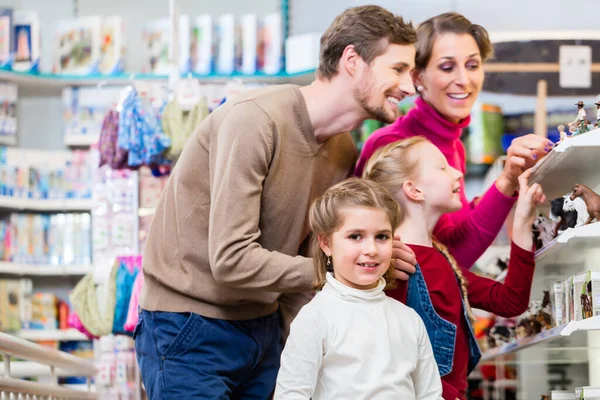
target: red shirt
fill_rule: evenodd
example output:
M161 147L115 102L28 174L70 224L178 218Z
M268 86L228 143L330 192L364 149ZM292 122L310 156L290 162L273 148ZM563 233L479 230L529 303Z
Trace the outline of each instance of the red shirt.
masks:
M457 326L456 339L452 372L442 377L443 391L443 396L445 400L465 399L467 384L467 374L469 354L468 336L468 329L463 313L460 288L450 265L444 255L434 248L408 244L415 253L427 286L433 306L439 316ZM535 264L533 252L524 250L512 243L508 272L504 284L477 275L471 272L463 270L464 276L467 280L469 301L472 307L488 311L504 317L512 317L517 316L525 312L528 306ZM407 291L407 281L398 281L397 288L387 291L387 295L405 303Z

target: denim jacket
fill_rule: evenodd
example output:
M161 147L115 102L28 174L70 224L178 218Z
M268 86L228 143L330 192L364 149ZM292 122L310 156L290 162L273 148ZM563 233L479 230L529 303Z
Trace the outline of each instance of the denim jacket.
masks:
M414 309L422 319L425 325L434 352L434 356L441 376L448 374L452 370L456 335L456 326L440 317L435 310L432 304L428 289L419 265L417 264L415 273L409 278L406 302L406 305ZM481 352L475 337L466 309L463 298L463 313L469 329L468 338L470 355L469 359L468 374L475 368L481 357Z

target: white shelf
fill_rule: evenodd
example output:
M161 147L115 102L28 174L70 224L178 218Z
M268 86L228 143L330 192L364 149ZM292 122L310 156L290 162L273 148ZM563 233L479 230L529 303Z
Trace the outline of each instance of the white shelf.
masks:
M43 377L50 376L50 366L34 362L26 361L11 361L10 366L10 376L14 378L37 377ZM77 376L76 374L60 368L56 368L56 376L61 377L68 377ZM4 363L0 363L0 375L4 375Z
M33 199L5 196L0 196L0 209L22 210L43 211L90 211L94 206L94 201L90 199L55 199Z
M98 142L100 136L94 135L69 135L64 137L64 142L66 146L81 147L86 146L90 146Z
M124 73L117 76L83 76L48 74L43 73L37 74L0 70L0 80L10 81L19 85L19 94L41 96L58 95L64 87L75 86L91 86L106 83L114 85L126 85L130 83L131 79L158 82L167 82L168 76ZM272 75L261 73L250 75L237 74L227 75L214 74L206 75L193 74L194 78L204 82L226 82L233 79L239 79L243 81L250 82L291 83L302 85L308 84L314 79L315 70L301 72L289 74L282 72Z
M0 262L0 274L6 274L24 276L82 276L92 271L92 265L77 265L65 266L47 265L29 264L6 262Z
M14 146L17 144L17 140L16 136L0 136L0 145L7 146Z
M557 237L551 242L536 252L535 257L536 262L566 262L573 261L576 255L584 255L588 249L600 247L600 223L596 222L576 228L569 228Z
M90 339L84 334L75 329L71 328L66 330L22 330L15 335L20 338L32 341L90 341Z
M483 353L481 361L488 361L538 345L563 337L570 336L573 332L580 331L587 331L600 330L600 316L594 317L579 321L573 321L567 324L559 326L532 336L525 338L494 348Z
M552 199L565 195L571 191L575 183L583 184L592 188L600 184L600 175L598 169L598 158L600 154L600 129L596 129L586 133L564 140L560 143L544 158L535 166L530 181L534 183L540 183L548 199Z

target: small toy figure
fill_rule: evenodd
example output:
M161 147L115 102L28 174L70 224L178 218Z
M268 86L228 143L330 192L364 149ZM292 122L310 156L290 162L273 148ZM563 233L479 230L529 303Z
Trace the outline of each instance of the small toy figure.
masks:
M545 246L553 240L555 236L554 233L554 224L549 220L540 212L538 216L534 221L532 227L533 237L536 248L538 250Z
M549 291L544 291L544 296L542 301L541 308L536 315L536 321L540 323L542 331L552 329L552 319L551 314L552 312L550 302L550 298Z
M570 199L573 200L577 198L582 197L586 205L589 216L584 224L585 225L589 224L595 219L600 222L600 195L597 194L588 187L584 185L580 184L576 184L571 195L570 194Z
M559 142L567 138L568 137L565 131L565 129L564 125L560 124L557 128L559 132L560 136Z
M560 233L568 228L574 228L577 223L577 212L574 208L572 209L565 209L565 197L569 196L564 196L551 200L550 220L557 222L554 228L554 238Z
M570 126L576 126L578 129L577 134L581 134L587 132L587 125L589 121L587 119L586 113L584 107L585 106L583 101L577 101L579 102L575 104L578 106L578 113L576 119L568 124Z
M597 120L595 124L594 125L595 127L599 127L600 123L600 101L598 101L594 103L597 107Z
M577 127L574 125L568 125L569 129L569 134L570 132L571 136L575 135L577 131Z

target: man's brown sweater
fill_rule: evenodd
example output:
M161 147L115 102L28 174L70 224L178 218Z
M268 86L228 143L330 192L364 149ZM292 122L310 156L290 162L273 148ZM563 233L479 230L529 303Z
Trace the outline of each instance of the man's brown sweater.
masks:
M356 148L349 134L339 134L320 144L316 141L303 96L296 85L280 85L246 92L222 105L201 123L186 145L162 195L149 231L143 258L144 284L140 300L141 308L152 311L193 312L207 317L231 320L254 319L276 311L281 293L296 293L310 290L314 277L312 260L299 255L300 247L309 233L307 215L312 201L329 187L350 175L356 158Z

